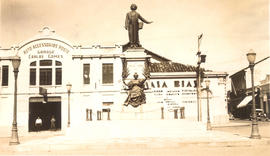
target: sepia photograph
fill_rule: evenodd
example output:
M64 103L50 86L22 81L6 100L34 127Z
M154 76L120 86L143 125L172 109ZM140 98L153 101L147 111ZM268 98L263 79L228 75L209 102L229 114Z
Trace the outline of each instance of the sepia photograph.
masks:
M270 26L269 0L70 0L0 0L0 155L75 155L108 156L193 156L199 155L206 156L236 156L270 155L270 147Z

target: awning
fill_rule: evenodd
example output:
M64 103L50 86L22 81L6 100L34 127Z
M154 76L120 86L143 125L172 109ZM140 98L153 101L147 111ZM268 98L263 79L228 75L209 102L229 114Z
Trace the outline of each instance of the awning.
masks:
M246 96L237 106L237 108L239 108L247 106L250 101L252 101L252 96Z
M44 97L30 97L29 100L29 102L36 103L43 102L44 101ZM53 97L47 97L47 102L61 102L61 97L60 96L57 96Z

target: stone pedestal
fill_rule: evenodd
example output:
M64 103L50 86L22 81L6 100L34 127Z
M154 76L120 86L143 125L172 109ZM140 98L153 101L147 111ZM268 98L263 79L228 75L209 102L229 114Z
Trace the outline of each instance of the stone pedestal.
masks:
M134 49L127 49L124 53L124 54L121 58L121 59L126 61L126 67L129 73L129 77L128 75L127 79L133 79L133 76L136 71L139 76L139 79L144 78L143 73L145 72L145 68L147 68L149 61L149 60L151 56L146 54L144 48L138 48Z
M141 105L135 108L130 105L126 106L124 106L123 105L122 110L120 114L120 118L123 120L135 120L144 119L143 105Z
M123 71L122 76L125 75L128 77L123 77L124 78L126 83L134 79L134 74L137 73L138 75L138 79L143 79L145 78L144 75L149 75L149 59L152 57L149 55L147 55L144 48L138 48L134 49L128 49L125 51L123 56L121 57L123 65ZM135 108L130 105L126 106L124 106L123 104L121 114L120 112L121 119L132 119L136 120L139 119L143 119L144 117L143 105L146 105L144 104L141 105ZM128 96L127 93L125 98ZM126 74L123 73L127 72L126 73ZM127 75L128 72L128 76Z

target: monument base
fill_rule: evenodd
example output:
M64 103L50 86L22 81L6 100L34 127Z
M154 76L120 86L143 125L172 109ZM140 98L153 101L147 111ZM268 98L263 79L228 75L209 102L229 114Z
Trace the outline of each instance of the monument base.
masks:
M120 119L136 120L143 119L144 114L143 109L143 105L141 105L135 108L134 107L130 105L126 106L123 105L122 107L122 111L120 113Z
M145 49L143 48L139 48L135 49L127 49L123 56L121 56L121 59L127 60L126 61L127 68L129 72L129 77L128 75L127 79L133 79L134 72L135 74L136 72L139 76L139 78L144 78L143 74L145 71L146 64L145 66L146 61L151 58L151 56L146 54Z

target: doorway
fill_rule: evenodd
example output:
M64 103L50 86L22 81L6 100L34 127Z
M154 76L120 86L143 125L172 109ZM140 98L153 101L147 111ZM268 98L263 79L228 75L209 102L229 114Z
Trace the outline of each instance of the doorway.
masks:
M42 121L42 125L40 128L41 131L50 130L51 128L51 119L53 115L55 119L55 126L56 130L61 130L61 97L48 97L48 99L45 103L43 97L31 97L29 101L29 114L28 131L31 132L36 131L38 130L36 126L35 127L35 122L38 117L40 117Z

